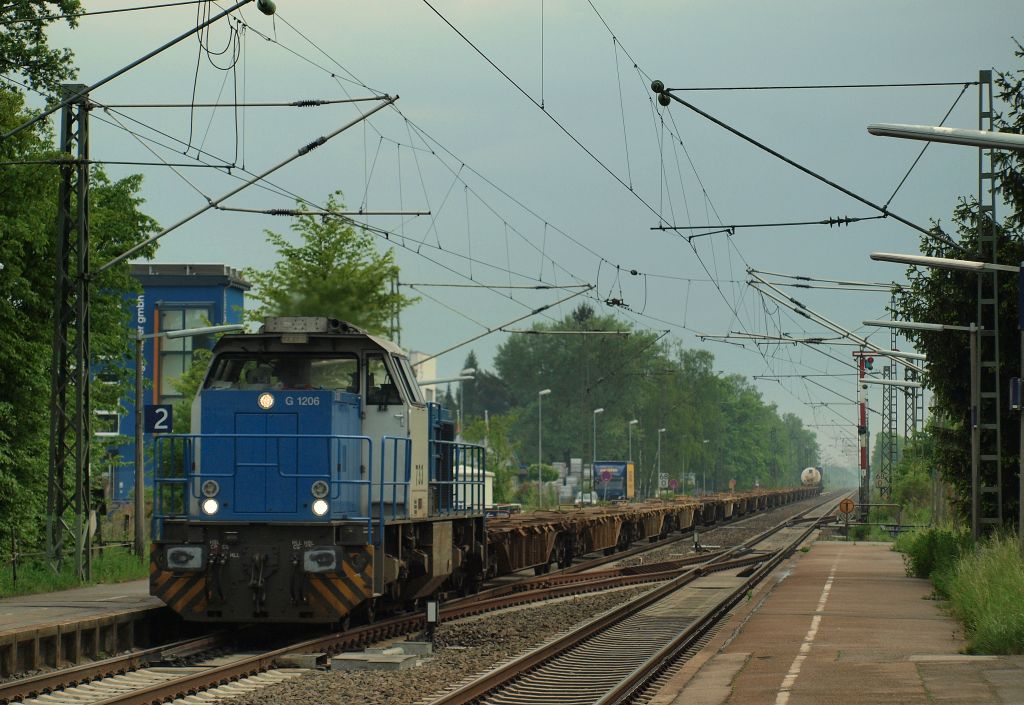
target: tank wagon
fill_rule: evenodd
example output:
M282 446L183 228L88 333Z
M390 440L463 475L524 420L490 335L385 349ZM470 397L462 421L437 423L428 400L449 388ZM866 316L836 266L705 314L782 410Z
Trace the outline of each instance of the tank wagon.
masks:
M409 605L442 589L470 590L485 571L484 502L484 455L482 447L456 442L452 414L435 403L425 403L405 354L392 343L333 318L268 318L258 333L223 336L216 344L206 378L192 406L192 433L160 435L154 443L154 521L150 573L150 591L188 621L344 623L353 612L369 622L378 609Z
M800 477L802 485L807 486L816 486L821 484L822 476L820 469L813 467L806 467L801 473Z

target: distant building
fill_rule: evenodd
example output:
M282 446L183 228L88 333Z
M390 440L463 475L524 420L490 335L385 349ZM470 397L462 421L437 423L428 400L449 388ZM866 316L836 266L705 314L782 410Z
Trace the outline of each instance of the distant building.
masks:
M409 351L409 359L415 374L418 381L430 380L437 379L437 358L430 359L425 362L419 362L430 356L428 353L416 351ZM443 395L443 391L439 389L437 384L419 385L427 402L440 402Z
M251 287L236 269L220 264L165 264L133 263L130 270L143 289L131 302L134 330L142 335L214 325L237 324L243 321L245 294ZM190 367L194 349L213 347L214 337L208 335L173 339L157 337L145 341L143 348L145 389L143 398L146 404L171 404L183 397L174 387L174 382ZM111 496L114 501L129 501L134 491L134 470L135 406L133 397L122 401L125 414L108 411L97 411L96 427L99 435L128 437L126 443L118 447L111 458L109 479ZM150 481L147 468L147 486Z

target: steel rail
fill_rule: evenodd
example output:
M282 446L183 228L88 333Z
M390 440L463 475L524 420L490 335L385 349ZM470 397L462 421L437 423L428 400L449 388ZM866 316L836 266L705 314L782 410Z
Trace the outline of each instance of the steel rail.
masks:
M458 619L500 609L576 594L652 582L689 582L711 572L762 563L769 558L766 554L735 556L739 551L748 552L755 538L730 549L675 560L582 573L569 569L527 579L519 583L495 588L505 594L480 593L451 602L441 608L442 620ZM354 629L306 640L198 673L160 683L91 704L96 705L155 705L182 695L194 693L267 670L282 656L293 653L314 652L334 653L425 629L425 617L418 613L405 615ZM0 705L66 687L133 670L166 658L179 657L221 645L230 635L225 633L153 648L3 684L0 688ZM572 568L585 570L686 539L685 535L660 541L582 563ZM810 507L760 535L767 537L815 509ZM783 509L785 505L729 520L733 525L776 509ZM662 594L664 586L654 591Z
M793 517L770 529L743 545L730 549L703 566L692 568L661 586L631 601L588 622L580 629L563 635L431 701L429 705L462 705L473 702L501 688L512 684L525 674L536 669L651 606L698 578L730 567L729 554L749 548L756 541L765 540L793 523ZM802 531L783 549L769 555L757 557L764 565L749 576L722 601L683 632L683 636L674 639L640 667L636 668L612 691L598 701L604 705L621 702L621 698L633 692L650 677L651 662L660 667L667 665L667 654L677 652L696 639L686 639L685 634L695 635L708 629L713 625L712 618L720 618L752 587L794 551L818 526L828 516L828 511ZM797 514L797 519L823 507L838 503L839 499L834 498ZM607 699L615 693L616 700Z
M762 580L795 551L834 512L828 511L817 518L784 549L777 552L752 573L744 583L734 589L726 598L707 610L695 622L636 669L595 705L619 705L629 701L677 658L699 641L708 631L731 611L746 595L751 588ZM832 507L838 506L839 498Z
M0 705L23 700L99 679L125 673L142 668L152 663L174 658L181 658L224 646L234 634L227 632L218 632L200 637L136 651L102 660L89 662L63 669L43 673L26 678L0 683Z

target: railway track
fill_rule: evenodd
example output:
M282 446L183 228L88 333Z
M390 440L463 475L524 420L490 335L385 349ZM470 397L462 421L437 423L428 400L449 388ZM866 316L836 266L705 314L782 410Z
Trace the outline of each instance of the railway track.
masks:
M701 565L693 567L650 592L586 623L582 628L569 632L476 678L431 701L429 705L466 705L473 702L483 705L609 705L630 702L689 649L693 648L755 585L803 542L840 501L832 498L816 508L805 511L811 521L788 521L743 544L747 552L758 546L763 553L754 557L758 567L740 572L737 576L723 574L738 565L737 549L729 550ZM687 590L685 586L700 582L701 590Z
M30 705L94 705L139 705L163 703L201 692L206 702L237 695L307 673L305 669L276 667L282 657L297 653L337 653L423 630L426 625L422 613L404 615L346 631L318 637L260 653L240 653L203 659L196 655L225 647L229 642L227 633L217 634L0 684L0 705L19 701ZM713 561L720 571L764 563L768 555L754 552L748 542L729 550L716 551L668 561L600 569L605 565L686 540L688 533L583 562L569 568L491 588L444 605L440 614L444 622L510 607L577 594L641 584L679 580ZM735 526L758 515L752 515L726 524ZM182 702L200 703L197 699Z

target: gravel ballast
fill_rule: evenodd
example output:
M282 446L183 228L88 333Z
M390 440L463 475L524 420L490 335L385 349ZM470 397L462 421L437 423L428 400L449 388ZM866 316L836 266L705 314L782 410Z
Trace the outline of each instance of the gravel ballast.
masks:
M488 614L480 617L441 625L437 629L434 656L415 669L387 672L324 672L269 687L230 701L234 705L284 705L314 703L328 705L406 705L425 700L477 673L488 670L500 662L521 653L650 589L645 587L583 596L566 600Z

